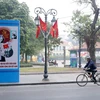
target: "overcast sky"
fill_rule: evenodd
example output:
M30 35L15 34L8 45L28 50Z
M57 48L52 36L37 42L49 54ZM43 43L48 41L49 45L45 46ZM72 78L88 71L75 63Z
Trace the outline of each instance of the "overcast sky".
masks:
M85 10L86 13L90 13L90 10L87 10L86 7L82 6L78 6L75 2L72 1L74 0L17 0L21 3L22 2L26 2L26 3L28 6L30 10L30 15L34 17L36 16L34 12L34 9L37 7L41 7L46 11L50 9L52 9L52 8L57 10L57 14L56 18L58 18L58 22L59 32L60 36L64 36L65 38L64 34L65 35L68 33L62 31L67 29L66 28L62 23L65 22L69 22L71 18L72 14L72 12L78 9L83 10L81 11ZM48 15L48 20L51 20L51 16ZM98 0L96 1L100 2L100 0ZM100 3L97 3L99 4L100 4Z

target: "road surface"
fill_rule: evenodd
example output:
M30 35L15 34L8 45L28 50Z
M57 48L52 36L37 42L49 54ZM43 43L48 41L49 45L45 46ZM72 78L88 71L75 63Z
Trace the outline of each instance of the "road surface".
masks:
M100 100L100 87L95 84L91 83L88 84L88 85L84 87L80 87L76 84L57 84L53 85L55 84L47 85L38 85L22 86L7 86L9 87L5 86L6 87L2 86L0 88L0 100Z

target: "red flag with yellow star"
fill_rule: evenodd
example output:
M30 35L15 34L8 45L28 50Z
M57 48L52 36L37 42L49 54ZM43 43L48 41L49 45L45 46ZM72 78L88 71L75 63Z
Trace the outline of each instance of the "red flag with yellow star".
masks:
M40 26L37 26L36 33L36 38L38 38L40 34Z
M52 26L50 29L50 33L52 36L53 38L54 36L54 30Z
M50 30L50 34L53 36L51 37L58 38L58 26L57 21L56 21L53 26L52 26Z
M45 22L44 23L40 17L40 26L43 31L46 31L47 29L47 24Z

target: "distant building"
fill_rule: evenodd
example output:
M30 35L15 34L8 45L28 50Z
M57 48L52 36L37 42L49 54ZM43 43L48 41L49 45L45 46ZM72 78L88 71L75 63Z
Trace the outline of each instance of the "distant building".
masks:
M81 56L84 57L89 54L87 50L87 46L85 42L81 45ZM100 58L100 42L97 42L95 46L96 50L95 54L97 58L99 56ZM74 46L68 50L76 50L78 53L79 47L79 45L75 46Z
M64 54L64 48L66 53L66 54L64 55L69 56L70 52L69 51L70 47L73 46L71 42L63 41L60 45L52 48L54 50L51 51L51 55L49 56L63 56Z

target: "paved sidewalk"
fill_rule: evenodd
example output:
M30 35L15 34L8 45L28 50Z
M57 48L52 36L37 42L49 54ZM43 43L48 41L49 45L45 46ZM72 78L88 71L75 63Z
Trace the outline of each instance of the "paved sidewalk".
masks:
M76 80L76 76L80 73L70 73L68 74L48 74L48 80L44 80L43 74L35 75L20 75L20 83L44 83L47 82L45 83L50 82L62 82L75 81Z
M43 77L43 73L36 73L38 74L30 73L21 73L20 76L20 82L18 82L22 84L26 83L26 84L30 83L31 85L31 83L36 84L47 84L48 83L49 84L54 83L52 84L59 83L76 83L76 77L80 74L84 72L83 70L78 70L80 71L70 71L66 72L54 73L48 73L48 80L47 81L42 79L45 77ZM100 72L100 70L97 71Z
M20 75L20 81L17 83L0 83L0 86L8 86L23 85L35 85L50 84L57 84L72 83L76 83L76 78L79 73L70 73L66 74L48 74L48 80L44 80L43 77L44 79L43 74L32 74L24 75Z
M78 71L74 72L69 72L55 73L48 73L48 80L44 80L43 77L44 79L43 74L44 73L36 73L38 74L34 73L20 73L20 78L18 79L20 79L18 83L0 83L0 86L10 86L25 85L35 85L50 84L63 84L76 83L76 79L77 75L80 75L78 74L83 73L83 71ZM99 73L100 71L100 70L98 71Z

